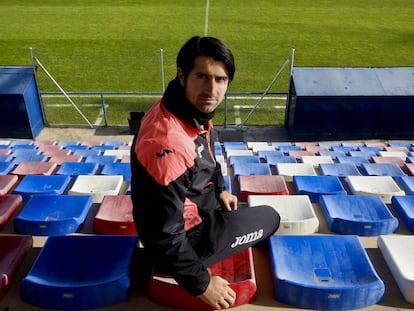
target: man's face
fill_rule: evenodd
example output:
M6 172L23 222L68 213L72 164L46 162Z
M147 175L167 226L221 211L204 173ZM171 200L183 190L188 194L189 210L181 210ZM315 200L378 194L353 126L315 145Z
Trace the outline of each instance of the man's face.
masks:
M228 73L224 63L216 60L214 58L203 56L197 56L194 61L194 67L190 72L186 80L184 80L183 74L179 68L178 74L181 83L185 88L187 98L191 103L195 107L202 112L207 113L214 111L222 101L227 90L229 82Z

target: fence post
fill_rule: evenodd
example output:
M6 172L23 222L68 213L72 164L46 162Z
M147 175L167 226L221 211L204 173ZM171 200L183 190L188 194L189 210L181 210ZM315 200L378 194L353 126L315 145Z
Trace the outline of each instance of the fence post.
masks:
M105 126L108 126L107 117L105 104L104 95L103 93L100 94L101 100L102 109L103 113Z

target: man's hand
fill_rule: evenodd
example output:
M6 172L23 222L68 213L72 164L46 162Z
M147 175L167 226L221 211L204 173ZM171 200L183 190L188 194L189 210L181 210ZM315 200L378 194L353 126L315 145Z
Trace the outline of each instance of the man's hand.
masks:
M237 210L238 200L236 196L226 191L222 191L218 196L218 198L222 204L228 211Z
M209 284L205 292L198 297L204 301L204 302L212 306L216 309L226 309L230 307L234 304L236 297L236 293L232 290L227 281L222 278L218 276L212 276Z

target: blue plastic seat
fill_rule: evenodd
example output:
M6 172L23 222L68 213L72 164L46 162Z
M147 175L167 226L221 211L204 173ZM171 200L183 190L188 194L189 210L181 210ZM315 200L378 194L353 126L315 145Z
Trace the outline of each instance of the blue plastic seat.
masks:
M103 165L101 172L102 175L122 175L125 182L126 181L130 181L131 177L131 168L130 163L126 162L113 162L115 163L110 163Z
M65 310L77 310L99 308L125 301L128 297L128 289L130 285L129 268L132 255L137 246L138 238L132 235L118 236L94 235L68 235L64 236L52 236L48 238L27 276L20 282L20 295L23 301L43 308Z
M85 158L84 162L89 162L96 163L101 167L105 165L105 164L117 162L117 156L111 155L97 155L99 156L94 155L90 155Z
M340 180L337 176L293 176L293 182L298 194L308 195L312 203L319 203L320 195L346 195L347 193L342 184Z
M240 164L249 163L260 163L260 159L259 156L255 155L233 155L228 158L228 159L230 166L232 166L236 163L242 163Z
M59 195L64 193L69 184L71 179L69 176L61 175L52 175L48 176L36 175L28 175L23 177L23 178L20 182L12 192L14 194L18 194L22 195L23 201L27 202L31 196L36 195Z
M270 241L270 252L273 275L275 298L279 301L302 308L324 310L346 310L363 308L377 303L384 295L385 285L376 272L358 236L352 235L323 235L287 236L271 236Z
M15 166L13 162L0 162L0 175L6 175L10 173L14 167Z
M356 165L359 169L364 163L369 163L369 161L367 158L354 156L353 157L349 156L338 156L337 155L336 160L338 163L352 163Z
M69 140L61 140L57 142L57 145L62 146L64 149L67 146L71 146L80 145L80 142L79 141Z
M269 165L266 163L235 163L233 166L233 171L235 180L237 180L240 175L252 176L257 175L272 175L271 172Z
M77 232L84 222L92 204L92 196L47 195L40 195L31 197L19 215L14 218L14 229L16 233L40 236L61 235L73 233Z
M404 191L409 195L414 195L414 176L402 176L398 178L398 180L399 182Z
M226 175L223 175L224 180L225 184L225 189L230 193L232 193L233 189L232 190L232 185L230 176Z
M347 195L326 196L322 195L320 200L321 206L331 231L342 234L358 235L363 236L375 236L393 233L398 227L398 219L394 217L386 205L379 196Z
M364 175L371 176L389 176L393 177L402 176L406 176L406 175L397 164L393 163L363 163L361 166L362 171Z
M223 146L224 152L226 152L231 149L242 150L246 150L248 149L247 145L243 142L237 141L225 141L224 143L223 141Z
M265 161L270 165L275 166L279 163L297 163L296 157L292 156L283 155L279 156L275 156L269 155L271 156L266 156Z
M370 159L378 154L374 151L349 151L349 156L354 157L361 157L365 158L369 160L372 160Z
M46 162L48 158L46 155L40 154L23 153L13 158L13 160L12 160L15 165L17 165L23 162Z
M97 156L102 155L103 152L101 150L83 149L78 149L73 151L73 154L78 155L80 155L85 158L89 156Z
M97 163L89 162L64 162L59 168L55 174L60 175L65 175L69 176L74 177L81 175L93 175L97 173L99 166Z
M391 202L394 206L399 215L406 225L408 229L412 232L414 232L414 197L413 195L410 195L406 196L393 196L391 200Z
M321 174L321 175L325 175L336 176L340 178L343 178L347 176L357 176L361 175L360 171L357 168L355 164L351 163L323 163L319 164L319 170Z
M257 154L261 159L266 160L267 157L272 156L285 156L285 154L283 152L274 150L258 150Z

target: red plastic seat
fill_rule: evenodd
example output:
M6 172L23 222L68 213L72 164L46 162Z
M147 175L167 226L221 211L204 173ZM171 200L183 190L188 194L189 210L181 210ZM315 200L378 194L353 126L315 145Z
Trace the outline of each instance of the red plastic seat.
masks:
M4 195L10 192L11 189L16 185L18 181L18 177L14 175L0 175L0 195Z
M132 212L132 202L129 195L106 195L103 200L97 213L93 221L93 228L96 233L119 235L137 235L137 233L133 219Z
M251 247L212 266L209 268L211 275L218 275L224 278L230 283L230 287L236 292L236 299L235 303L232 307L240 306L251 302L255 300L257 288ZM166 306L180 309L193 310L213 310L213 307L205 303L200 299L191 295L176 283L172 277L158 275L154 272L151 277L149 289L149 298L153 301Z
M17 175L19 179L21 179L25 176L30 175L52 175L57 168L57 164L52 162L22 162L16 166L10 173L10 174L15 175Z
M258 194L267 195L285 195L289 194L289 193L284 177L281 175L273 175L267 176L263 175L249 176L244 176L239 176L240 194L240 202L247 202L249 195L260 195Z
M32 246L33 244L33 240L31 236L25 235L12 235L6 234L4 235L0 235L0 300L2 299L9 285L10 284L23 260Z
M10 219L16 210L23 200L21 195L9 194L5 194L7 195L0 195L0 228L1 230Z

